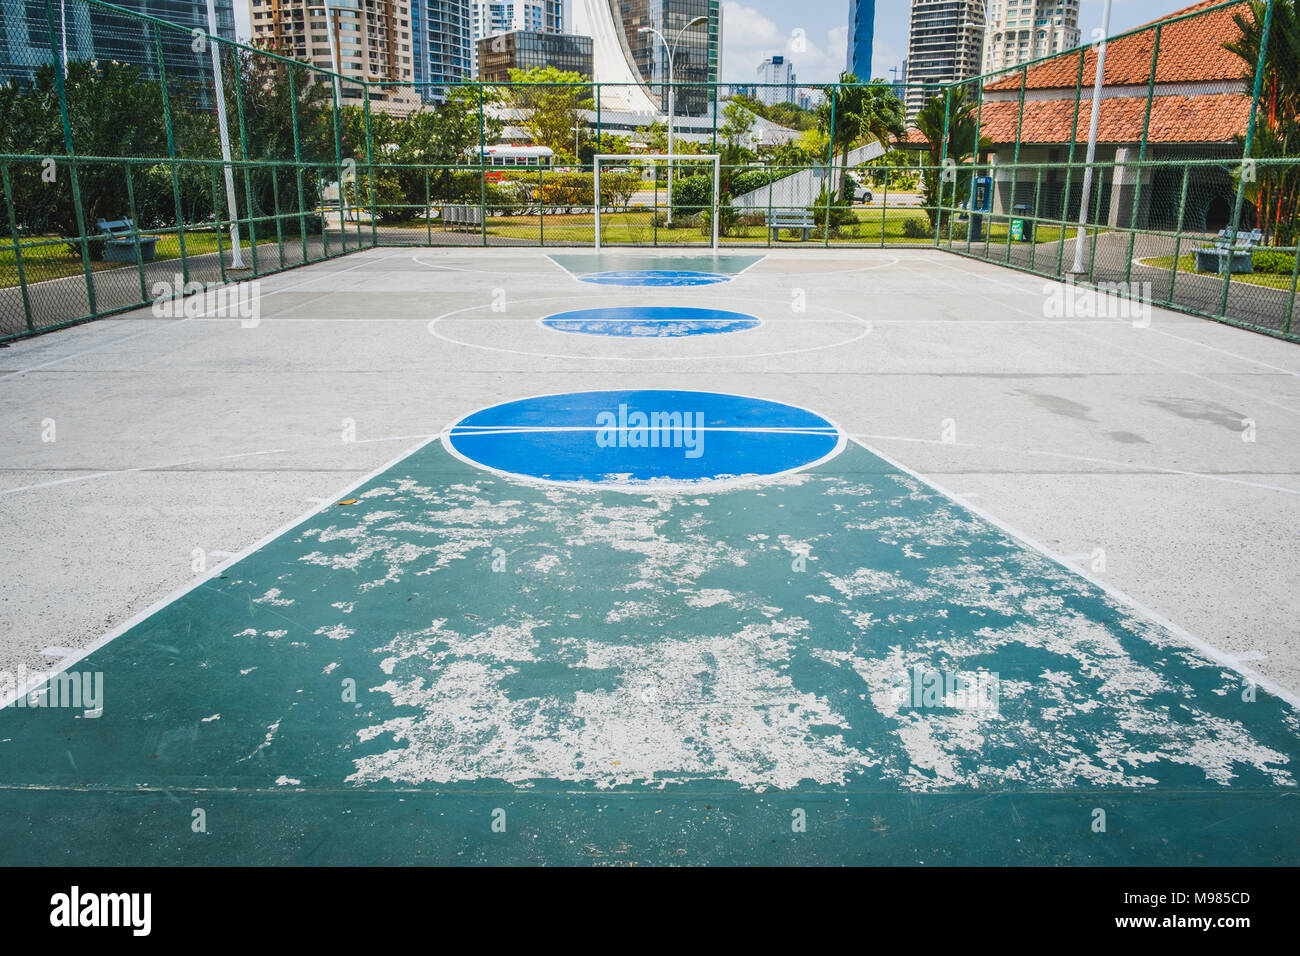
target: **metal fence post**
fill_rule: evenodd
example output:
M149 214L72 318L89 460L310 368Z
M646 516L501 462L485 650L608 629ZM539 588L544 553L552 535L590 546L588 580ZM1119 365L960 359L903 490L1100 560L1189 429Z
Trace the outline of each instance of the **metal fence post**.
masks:
M947 170L949 129L950 125L951 87L944 87L944 119L940 161L939 165L936 171L938 190L935 199L934 244L937 249L940 241L940 233L944 217L942 213L943 209L944 183Z
M289 79L294 151L294 166L296 176L302 259L303 263L310 261L308 246L301 144L301 136L296 75L294 66L289 66L287 70ZM322 224L322 240L324 244L324 228Z
M48 32L52 61L56 66L53 71L69 167L72 199L79 236L77 241L80 247L90 315L98 314L84 213L81 200L78 168L69 112L63 71L57 67L60 57L57 38L55 33L52 0L45 0Z
M1275 0L1265 0L1266 4L1264 22L1262 26L1252 97L1252 102L1242 154L1243 163L1252 156L1257 125L1260 98L1266 66ZM1244 206L1246 178L1239 173L1236 193L1233 219L1231 224L1228 238L1234 247L1239 233ZM1226 316L1232 273L1232 253L1229 252L1217 316L1222 319Z
M373 152L371 119L370 83L366 82L363 87L364 95L365 155L368 173L370 217L371 221L371 242L372 248L378 246L375 179Z
M28 331L35 331L30 300L24 270L19 232L15 214L15 208L8 163L0 160L0 180L2 180L9 228L13 244L18 282L25 316L25 324Z
M1135 252L1138 224L1141 208L1143 178L1149 141L1149 130L1154 97L1158 64L1162 34L1162 25L1157 24L1155 28L1152 57L1139 151L1139 163L1129 219L1129 240L1125 264L1125 288L1132 281L1132 263Z
M173 199L181 264L182 283L187 286L189 281L187 249L185 235L185 219L180 187L179 174L173 124L170 103L170 94L160 28L156 22L151 24L158 65L159 80L173 191Z

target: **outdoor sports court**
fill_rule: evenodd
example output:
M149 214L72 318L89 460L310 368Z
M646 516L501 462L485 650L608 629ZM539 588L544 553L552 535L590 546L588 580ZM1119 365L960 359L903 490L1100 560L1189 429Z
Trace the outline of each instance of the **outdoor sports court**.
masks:
M102 674L102 710L6 706L0 713L0 851L5 863L1086 864L1293 864L1300 861L1297 528L1300 511L1300 353L1285 342L1157 308L1146 320L1049 308L1060 285L932 250L687 251L385 248L284 272L256 284L257 317L158 317L146 308L0 350L4 600L0 669Z

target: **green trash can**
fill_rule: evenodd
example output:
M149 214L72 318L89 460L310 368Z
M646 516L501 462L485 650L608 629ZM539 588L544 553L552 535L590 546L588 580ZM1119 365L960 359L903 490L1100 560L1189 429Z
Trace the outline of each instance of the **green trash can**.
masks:
M1017 204L1012 208L1016 218L1011 219L1011 236L1013 242L1034 242L1034 223L1030 215L1033 208L1027 204Z

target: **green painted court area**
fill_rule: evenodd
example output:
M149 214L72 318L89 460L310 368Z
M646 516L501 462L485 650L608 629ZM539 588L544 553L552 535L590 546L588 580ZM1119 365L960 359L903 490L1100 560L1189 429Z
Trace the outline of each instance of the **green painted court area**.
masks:
M92 652L72 669L104 674L105 710L97 719L67 708L0 710L0 843L6 863L412 863L1277 864L1297 862L1297 713L1073 573L860 444L804 472L722 490L630 491L522 482L474 468L434 439Z

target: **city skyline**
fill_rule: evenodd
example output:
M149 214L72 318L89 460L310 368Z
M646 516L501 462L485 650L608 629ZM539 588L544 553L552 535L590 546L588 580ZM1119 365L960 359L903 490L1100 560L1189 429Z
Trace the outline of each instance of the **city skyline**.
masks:
M756 65L772 55L788 56L802 81L818 85L837 78L846 63L849 31L847 3L842 0L822 0L793 9L783 0L724 0L720 82L736 84L752 83ZM907 0L881 0L876 7L871 77L892 80L891 69L901 66L907 55L911 3ZM1192 0L1114 0L1111 34L1123 32L1191 5ZM1079 29L1085 43L1101 23L1103 0L1080 0ZM234 0L236 31L241 40L251 36L247 0Z

